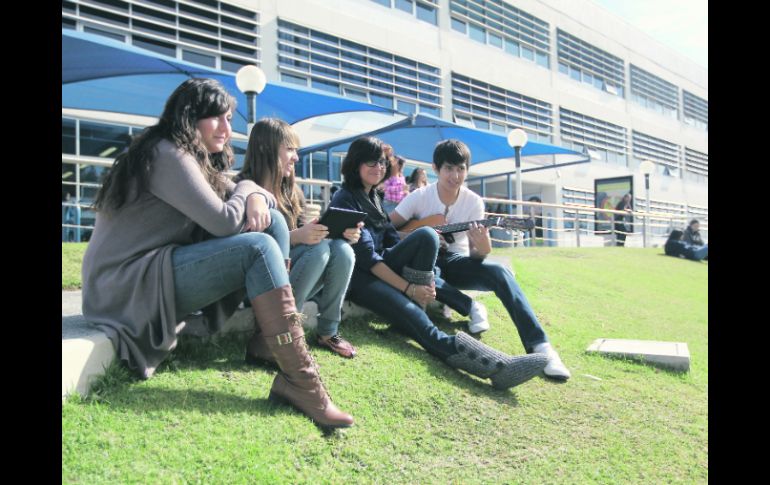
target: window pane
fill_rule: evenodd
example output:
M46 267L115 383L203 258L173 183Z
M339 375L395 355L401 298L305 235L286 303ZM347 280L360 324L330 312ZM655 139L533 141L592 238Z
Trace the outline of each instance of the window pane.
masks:
M75 131L75 127L76 123L75 120L67 119L62 119L62 153L76 154Z
M80 126L80 155L114 158L125 148L130 141L130 136L127 126L122 126L110 125L81 121Z
M424 21L428 22L434 25L437 25L437 14L436 9L428 7L422 4L418 3L416 8L417 10L417 18Z
M411 14L413 9L412 4L412 0L396 0L395 3L395 7L398 9L402 10Z
M327 157L325 152L314 152L312 155L312 178L326 180L328 180L328 168Z
M176 57L176 48L171 44L158 41L137 36L133 36L132 43L137 46L155 52L172 57Z
M452 18L452 29L453 29L460 32L464 34L466 33L466 24L454 18Z
M391 97L378 94L374 93L370 93L371 103L383 107L389 108L393 108L393 100Z
M409 114L415 113L417 108L417 104L408 102L402 100L398 100L398 111Z
M497 35L490 32L489 35L489 41L490 45L501 48L503 47L503 38Z
M516 56L520 56L519 48L519 44L510 40L506 39L505 48L506 52Z
M311 84L313 88L322 90L337 94L339 94L339 87L337 83L330 82L319 80L313 79Z
M193 51L183 50L182 57L185 60L191 62L209 67L216 68L216 60L214 56L207 55Z
M80 173L80 183L101 183L103 174L108 168L103 166L90 165L86 165L83 164L79 165Z
M284 73L281 73L281 81L289 83L296 84L303 86L307 86L307 79L300 77Z
M485 30L475 25L471 24L469 26L470 37L473 39L486 44L486 34Z

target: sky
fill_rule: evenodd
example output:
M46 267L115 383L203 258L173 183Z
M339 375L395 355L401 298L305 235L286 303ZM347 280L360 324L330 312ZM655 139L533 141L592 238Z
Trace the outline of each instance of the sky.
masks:
M592 0L605 9L624 19L630 24L642 30L648 35L704 67L708 69L708 0Z

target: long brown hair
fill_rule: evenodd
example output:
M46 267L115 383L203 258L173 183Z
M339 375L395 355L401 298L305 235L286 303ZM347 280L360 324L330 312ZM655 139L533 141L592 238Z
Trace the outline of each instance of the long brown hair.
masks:
M158 142L163 139L169 140L182 150L194 156L200 168L213 190L224 200L226 188L224 171L233 165L233 152L229 139L221 153L209 153L201 139L197 130L197 122L202 119L221 115L229 110L235 111L236 101L217 80L210 79L192 78L185 81L175 89L166 102L163 112L157 124L149 127L132 141L127 151L117 157L112 167L106 175L102 185L97 194L94 204L96 210L110 211L118 209L127 203L130 195L135 199L148 189L150 172L155 158L155 148Z
M236 181L246 179L252 180L275 196L277 201L277 208L285 218L290 230L296 229L298 220L302 215L304 204L304 198L302 192L295 182L295 176L293 172L285 178L280 168L279 151L282 144L292 147L299 148L299 137L291 126L284 121L276 118L263 118L254 125L251 131L244 159L243 168L237 176Z

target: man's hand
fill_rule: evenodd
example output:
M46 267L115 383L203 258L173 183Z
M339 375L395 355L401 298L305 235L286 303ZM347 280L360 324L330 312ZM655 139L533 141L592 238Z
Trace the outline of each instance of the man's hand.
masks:
M473 222L469 224L468 236L471 248L471 257L483 258L487 256L492 250L488 228Z

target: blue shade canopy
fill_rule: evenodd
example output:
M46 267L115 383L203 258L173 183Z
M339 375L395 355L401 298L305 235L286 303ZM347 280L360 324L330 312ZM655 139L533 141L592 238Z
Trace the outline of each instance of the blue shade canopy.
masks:
M160 115L166 100L176 87L189 77L204 77L216 79L238 100L238 112L233 118L233 127L236 132L246 133L247 97L236 87L235 74L189 63L97 35L62 29L62 108L69 108L105 111L156 117ZM321 115L344 112L358 111L393 112L388 109L338 96L271 82L257 98L257 119L267 116L280 118L290 123Z
M514 149L508 145L506 136L491 132L466 127L428 115L416 114L385 127L373 131L305 147L300 150L300 155L330 149L345 151L351 142L360 136L369 135L374 136L393 146L396 154L409 159L431 163L434 148L439 141L451 138L459 139L467 145L471 152L471 163L476 174L495 174L515 171L515 163L509 159L515 156ZM587 156L578 152L553 145L530 141L523 147L521 155L523 159L547 168L576 163L585 163L589 161Z

